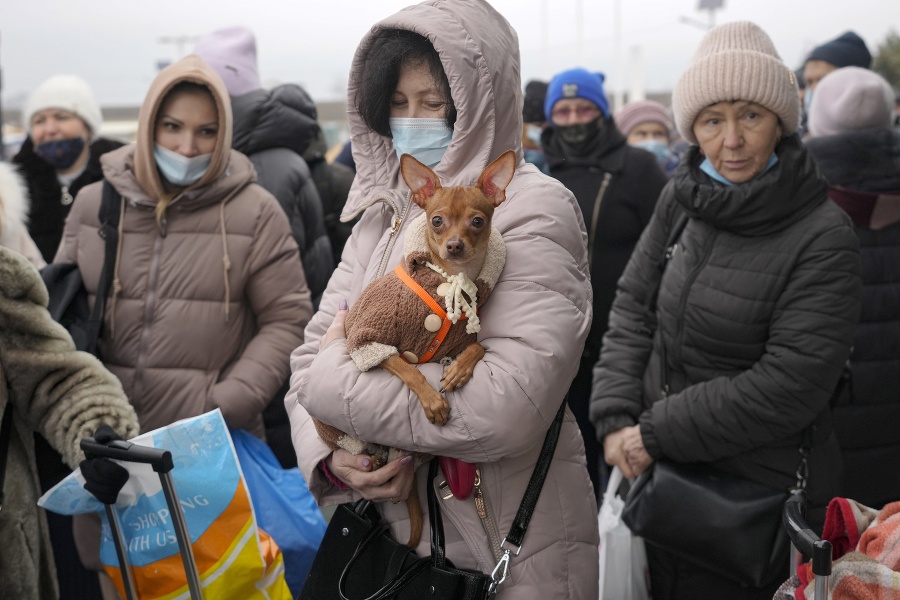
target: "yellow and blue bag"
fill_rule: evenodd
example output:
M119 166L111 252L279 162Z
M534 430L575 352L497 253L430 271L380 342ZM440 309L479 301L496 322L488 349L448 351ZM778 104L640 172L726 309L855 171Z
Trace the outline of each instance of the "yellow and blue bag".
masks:
M166 449L172 453L175 466L171 474L188 529L204 595L219 600L291 600L291 594L285 580L283 556L275 541L259 527L245 479L235 453L233 442L220 411L215 411L180 421L129 440L135 444ZM143 600L173 600L189 597L187 582L168 508L158 476L148 464L120 462L129 472L129 479L120 493L116 505L139 598ZM103 505L83 488L84 478L77 470L39 499L39 506L60 514L100 513L103 522L100 559L121 595L125 596L122 575Z

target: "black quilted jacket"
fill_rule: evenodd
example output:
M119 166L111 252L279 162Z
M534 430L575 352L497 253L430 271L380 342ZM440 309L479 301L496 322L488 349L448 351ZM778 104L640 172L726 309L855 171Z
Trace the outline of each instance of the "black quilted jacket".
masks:
M785 490L794 483L804 431L814 432L810 479L812 502L825 502L838 491L840 457L830 424L828 402L850 350L860 310L861 279L857 237L847 216L826 197L826 185L799 139L793 135L777 147L778 164L758 179L738 187L724 186L711 180L697 168L703 156L693 147L675 178L665 187L656 210L622 276L595 375L590 414L600 436L638 422L646 449L654 458L665 457L681 462L703 462ZM678 211L685 211L690 218L664 271L659 268L669 232ZM657 309L649 309L662 273ZM663 378L669 386L668 396L662 395Z

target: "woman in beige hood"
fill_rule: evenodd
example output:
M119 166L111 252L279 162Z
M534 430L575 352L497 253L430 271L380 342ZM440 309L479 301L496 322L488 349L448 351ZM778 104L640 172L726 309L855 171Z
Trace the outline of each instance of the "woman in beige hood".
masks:
M229 426L262 433L261 413L289 374L289 352L303 341L303 329L312 314L310 295L287 219L274 197L254 183L256 175L249 158L231 149L232 120L229 96L219 76L194 54L161 71L152 84L140 112L137 142L102 157L104 177L121 196L118 257L99 346L101 359L120 380L139 417L143 432L219 408ZM98 234L102 182L81 190L66 223L63 242L54 262L78 262L88 293L95 294L104 254L104 241Z
M307 332L305 343L292 354L292 387L286 399L300 468L322 506L365 497L376 501L396 540L409 539L407 505L390 501L406 498L413 483L413 465L397 460L372 473L365 457L330 450L317 436L310 415L368 442L475 462L481 470L481 488L489 511L482 522L473 498L441 500L447 556L457 567L492 572L499 550L490 540L486 527L506 535L519 506L546 433L575 374L591 321L591 297L584 225L573 194L522 159L522 104L518 41L513 28L488 3L478 0L432 0L407 8L375 25L359 44L350 77L348 111L357 175L341 220L350 220L362 214ZM406 245L415 240L410 223L424 211L413 203L399 172L398 151L402 149L432 166L444 186L473 185L486 166L508 149L516 151L516 172L491 223L503 235L508 257L488 302L479 306L481 329L477 339L487 352L464 387L445 394L451 408L448 422L441 427L429 423L415 395L396 377L381 368L361 372L349 356L342 330L342 299L352 305L369 282L400 263ZM586 467L583 440L571 412L566 411L559 442L520 553L511 559L509 576L497 597L521 600L594 600L598 597L597 509ZM443 366L432 362L417 366L433 387L439 389ZM426 498L427 464L416 469L419 498ZM430 140L416 141L404 128L430 128ZM424 557L430 553L427 522L417 552ZM384 70L384 56L396 57Z

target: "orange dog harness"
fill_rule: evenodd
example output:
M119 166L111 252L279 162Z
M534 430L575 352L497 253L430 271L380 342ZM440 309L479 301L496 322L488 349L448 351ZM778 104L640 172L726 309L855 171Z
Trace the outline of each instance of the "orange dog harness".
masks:
M418 363L424 363L429 361L434 355L444 340L453 322L448 319L446 311L436 302L432 296L405 271L402 265L398 265L394 271L398 278L417 294L432 310L436 315L442 319L442 324L427 348L426 352L419 359ZM466 315L462 315L460 319L467 319Z

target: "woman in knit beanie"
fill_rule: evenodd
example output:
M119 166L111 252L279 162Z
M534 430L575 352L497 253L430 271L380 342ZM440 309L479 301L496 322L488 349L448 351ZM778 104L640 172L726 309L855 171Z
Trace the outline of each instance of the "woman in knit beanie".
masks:
M821 525L828 500L838 494L839 452L831 426L829 404L853 342L860 304L861 279L857 239L845 214L826 197L827 186L796 134L800 110L795 75L781 60L767 34L751 22L733 22L711 29L674 88L673 101L676 125L691 145L676 175L660 196L655 212L621 278L599 362L595 368L591 413L607 462L620 468L627 477L638 476L658 461L693 464L698 472L736 477L742 485L780 491L786 497L803 471L810 504L808 518L814 528ZM781 527L780 505L753 522L758 529L753 536L727 528L731 521L710 531L717 509L697 499L698 518L672 537L658 540L659 530L644 532L654 599L706 598L769 599L788 576L787 542L775 543ZM697 551L697 539L731 540L752 555L741 568L723 568L726 553L721 547ZM756 578L744 567L760 565Z
M646 150L652 153L667 176L672 177L679 163L678 157L670 148L671 142L672 124L667 109L660 103L650 100L640 100L628 103L621 108L616 115L616 123L619 129L626 137L627 142L632 146Z
M850 66L830 72L819 83L809 118L810 136L805 142L820 171L829 183L828 196L852 218L859 238L863 277L863 292L860 319L850 360L853 373L853 404L836 406L834 422L844 461L842 495L872 507L879 507L900 498L900 479L883 476L884 464L900 464L900 440L893 425L900 420L900 399L895 392L900 386L900 304L896 300L896 291L900 286L900 262L896 259L900 245L900 129L893 127L894 94L887 80L871 70Z
M582 432L589 471L595 493L600 498L606 469L601 460L602 451L589 416L594 364L598 359L618 281L644 229L650 221L658 198L667 181L666 176L653 156L628 144L612 115L603 85L605 75L582 68L574 68L556 74L549 83L543 111L548 124L541 137L550 174L574 194L586 226L591 285L593 292L593 320L576 376L568 391L568 401Z
M102 179L99 157L104 153L122 146L121 142L100 138L99 131L102 121L101 109L92 90L86 81L76 75L58 75L49 78L33 91L26 103L23 115L28 137L13 160L26 181L32 204L32 217L27 228L46 262L51 262L60 243L65 219L79 190L86 185Z

